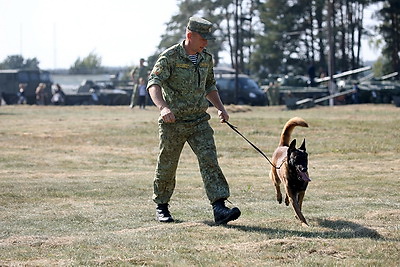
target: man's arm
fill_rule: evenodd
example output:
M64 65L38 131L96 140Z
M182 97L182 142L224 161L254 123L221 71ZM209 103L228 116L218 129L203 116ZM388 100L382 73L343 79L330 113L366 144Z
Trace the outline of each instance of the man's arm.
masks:
M213 105L218 111L218 115L220 119L221 124L222 123L229 120L229 116L220 98L219 94L217 90L214 90L207 94L206 97Z
M151 85L148 89L148 91L152 100L159 110L160 110L160 114L164 122L168 123L172 123L175 122L175 117L173 113L169 108L162 95L161 87L159 85L153 84L155 85Z

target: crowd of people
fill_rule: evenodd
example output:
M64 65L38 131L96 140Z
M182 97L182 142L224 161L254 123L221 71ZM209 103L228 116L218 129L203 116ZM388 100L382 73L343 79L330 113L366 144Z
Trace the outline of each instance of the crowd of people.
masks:
M52 85L51 96L46 89L47 85L44 83L39 83L35 90L35 104L40 105L48 105L50 101L50 103L54 105L65 105L66 96L62 89L61 85L57 83ZM25 83L19 83L19 88L17 94L17 104L21 105L23 104L27 104L28 100L26 94L26 89L28 85Z

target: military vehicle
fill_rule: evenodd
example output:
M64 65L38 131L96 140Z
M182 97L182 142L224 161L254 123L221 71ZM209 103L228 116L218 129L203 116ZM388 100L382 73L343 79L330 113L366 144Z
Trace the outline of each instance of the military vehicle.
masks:
M126 91L121 89L115 88L112 82L104 81L100 81L84 80L78 88L76 92L66 92L66 105L129 105L131 99L130 94Z
M398 106L400 105L399 101L400 93L400 80L391 80L400 74L398 72L394 72L383 76L379 78L374 78L372 77L363 81L358 85L360 93L360 98L362 102L375 103L390 103L394 102L395 105Z
M328 86L331 77L317 78L314 80L315 86L310 86L311 82L309 81L308 77L299 75L295 76L291 75L274 76L274 80L279 90L279 104L285 104L289 109L306 108L316 105L327 105L331 99L333 101L337 104L362 103L366 103L370 102L372 90L365 90L364 82L361 84L362 79L355 80L347 79L353 75L367 71L372 68L368 66L333 75L335 89L331 93ZM268 85L263 85L264 90L268 91ZM356 96L357 100L353 97Z
M14 69L12 70L0 70L0 94L5 103L9 105L13 104L17 104L19 96L19 84L25 84L25 95L27 104L36 104L36 89L40 83L46 84L45 93L45 105L51 104L53 80L49 71L39 70L28 70ZM73 92L66 90L65 92L65 105L86 105L90 104L109 105L129 105L130 101L130 94L125 90L114 88L114 87L111 81L96 82L90 81L83 81L83 83Z
M27 104L36 104L36 96L35 91L40 82L46 84L45 93L45 103L49 104L52 96L51 91L52 80L49 72L41 70L28 70L14 69L12 70L0 70L0 92L2 97L6 104L16 104L18 100L19 86L20 82L26 84L25 91L25 96L27 100Z

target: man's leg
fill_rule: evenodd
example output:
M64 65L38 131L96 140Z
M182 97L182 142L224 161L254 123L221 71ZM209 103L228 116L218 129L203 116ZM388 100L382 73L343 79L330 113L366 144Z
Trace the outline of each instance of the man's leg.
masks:
M197 156L206 193L213 207L214 217L216 224L225 224L238 218L242 212L237 208L230 209L225 206L225 200L230 196L228 183L219 166L217 158L217 154L213 134L214 132L207 121L197 126L197 131L190 137L188 141L192 149Z
M169 222L173 221L168 209L168 204L175 188L175 177L180 155L185 142L184 139L179 136L179 130L176 129L175 125L170 124L168 125L162 124L159 129L160 133L160 148L154 181L153 201L157 204L156 215L157 219L161 222Z
M227 199L230 195L229 186L222 171L219 166L217 158L217 154L213 136L214 131L213 130L206 121L197 125L195 131L188 140L188 142L198 159L201 174L206 192L207 195L211 203L212 203L219 199Z

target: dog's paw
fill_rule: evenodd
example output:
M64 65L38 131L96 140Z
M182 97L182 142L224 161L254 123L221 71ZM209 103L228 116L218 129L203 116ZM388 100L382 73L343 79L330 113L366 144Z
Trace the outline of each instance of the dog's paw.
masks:
M290 202L288 196L286 196L285 201L286 206L289 206Z
M311 227L307 224L309 223L301 222L301 225L304 227Z
M305 227L309 227L308 223L306 222L308 221L304 221L300 219L296 214L295 217L295 218L300 221L302 226Z
M283 199L282 196L282 194L277 194L277 197L276 195L278 203L281 204Z

